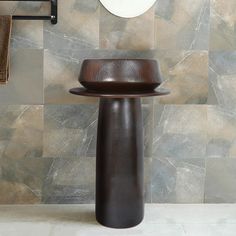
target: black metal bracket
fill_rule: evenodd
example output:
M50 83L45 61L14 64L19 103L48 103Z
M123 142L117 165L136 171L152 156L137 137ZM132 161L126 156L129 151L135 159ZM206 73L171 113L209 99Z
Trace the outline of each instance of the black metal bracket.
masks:
M51 23L53 24L57 24L58 16L58 4L57 0L51 0Z
M8 0L11 1L27 1L36 2L34 1L43 2L50 2L51 4L51 15L49 16L40 16L42 15L37 16L25 15L26 16L18 15L14 15L11 17L15 20L50 20L52 24L57 24L58 16L58 5L57 0ZM0 1L4 1L2 0L0 0Z

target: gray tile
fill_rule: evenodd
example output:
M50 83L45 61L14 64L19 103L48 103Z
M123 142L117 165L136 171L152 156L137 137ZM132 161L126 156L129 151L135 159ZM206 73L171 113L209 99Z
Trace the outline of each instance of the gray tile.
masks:
M43 157L65 157L70 158L90 157L95 155L97 118L98 114L96 105L47 105L45 107L44 120L45 124L44 135L44 146Z
M90 0L84 1L78 0L74 2L73 7L73 8L81 11L85 13L92 13L96 11L99 6L99 1L95 0Z
M208 114L207 137L208 141L207 148L207 157L226 158L230 157L235 159L236 155L236 113L233 112L223 108L214 106L208 106Z
M236 48L236 33L235 29L236 25L235 20L236 2L233 0L223 1L225 0L211 0L211 20L210 41L210 49L213 50L235 50Z
M207 104L210 105L218 105L218 102L215 91L214 90L214 80L211 80L214 78L211 70L210 69L209 67L209 70L208 75L209 75L208 79L209 77L208 82L208 95Z
M161 69L162 76L164 81L162 87L167 88L171 91L171 95L160 97L155 98L155 100L162 104L206 104L208 97L208 51L170 51L164 50L156 52L155 58L159 61Z
M141 50L145 50L154 48L154 7L152 8L142 15L134 18L123 18L113 15L102 6L101 5L100 22L100 48L111 49Z
M208 203L235 203L236 201L236 188L235 184L236 180L236 159L223 159L213 158L207 160L206 171L205 195L205 202Z
M153 158L163 158L167 157L176 159L199 158L205 158L207 139L207 108L202 106L194 105L165 105L167 106L156 105L154 111L154 119L153 148Z
M187 134L189 135L181 134L176 134L166 133L157 138L159 140L155 140L153 146L154 144L153 150L154 148L154 155L158 157L169 157L177 159L188 158L200 158L204 157L205 153L206 140L204 136L203 135L195 134Z
M12 51L11 58L10 76L9 81L7 85L0 85L0 105L21 104L43 104L43 50L29 49L21 50L16 50Z
M58 5L59 9L58 10L59 17L58 24L53 26L48 22L44 22L44 48L49 50L54 54L67 59L71 57L70 55L74 53L74 50L83 49L90 49L98 47L99 35L99 15L98 0L84 2L83 0L66 0L68 1L59 0Z
M143 120L144 138L144 156L150 158L152 157L152 152L153 134L153 124L154 120L153 107L153 101L149 101L146 101L148 103L144 103L145 101L143 101L142 109L143 115Z
M209 78L212 89L217 100L217 103L222 107L229 110L230 111L236 112L235 101L236 103L236 97L235 93L236 85L236 53L235 51L229 52L224 51L220 52L212 52L210 53L209 70Z
M177 160L166 158L164 159L153 159L152 166L152 202L155 203L203 203L204 199L204 192L205 170L205 163L204 159L197 159Z
M82 204L83 203L93 203L95 194L95 158L89 158L85 159L81 158L76 160L74 159L55 159L52 164L46 180L43 187L43 197L42 202L45 203L63 204L72 203Z
M20 106L14 105L9 106L0 106L0 158L4 157L17 160L27 158L42 157L43 146L43 106L32 106L24 105Z
M195 2L183 0L178 1L172 0L158 0L156 6L156 22L155 26L156 30L156 46L158 49L173 50L208 50L209 32L210 5L209 0L200 0Z
M13 160L8 158L0 158L0 164L2 172L0 180L0 204L37 204L41 202L41 198L42 186L51 165L51 159L43 159L39 158L33 159Z
M225 75L232 75L236 74L236 51L218 51L220 52L215 51L211 51L209 55L210 60L209 62L210 66L215 73L220 76Z
M145 203L151 203L152 199L152 159L150 158L145 158L144 161L144 193Z

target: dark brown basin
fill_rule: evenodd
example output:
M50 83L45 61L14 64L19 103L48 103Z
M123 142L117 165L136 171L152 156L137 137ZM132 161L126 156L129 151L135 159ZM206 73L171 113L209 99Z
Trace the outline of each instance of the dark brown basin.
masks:
M162 81L161 79L159 66L156 60L130 59L90 59L84 61L82 65L81 72L79 78L79 82L87 89L93 91L110 92L121 93L134 91L138 91L142 92L147 91L152 91L160 85Z

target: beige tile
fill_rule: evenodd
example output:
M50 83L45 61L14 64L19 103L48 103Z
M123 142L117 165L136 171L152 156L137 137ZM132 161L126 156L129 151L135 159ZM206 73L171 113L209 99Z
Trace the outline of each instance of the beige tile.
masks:
M2 113L2 116L0 116L0 140L2 153L0 157L4 157L17 160L18 159L28 158L33 157L42 157L43 133L43 106L21 106L0 106L0 109Z
M162 76L164 81L162 87L169 89L171 91L170 95L159 98L154 99L162 104L203 104L207 103L208 95L208 55L207 51L157 51L156 57L160 64Z
M41 49L43 48L43 22L41 21L14 21L13 24L12 35L11 44L14 49L24 48Z
M101 5L100 24L100 48L107 49L114 49L137 50L146 50L154 48L154 7L147 12L140 16L133 18L128 19L124 18L116 17L118 16L113 15L109 12Z
M213 50L236 50L236 30L235 32L236 24L236 4L235 0L226 0L228 1L220 0L211 0L211 20L210 41L210 49Z
M185 0L173 1L159 0L156 5L156 18L155 22L156 42L156 46L158 49L173 50L208 50L209 32L209 23L210 7L209 0L203 0L193 1Z
M35 195L28 187L23 184L19 183L13 183L5 181L0 180L1 195L0 196L0 204L26 204L24 203L31 204L39 204L40 202L40 198Z

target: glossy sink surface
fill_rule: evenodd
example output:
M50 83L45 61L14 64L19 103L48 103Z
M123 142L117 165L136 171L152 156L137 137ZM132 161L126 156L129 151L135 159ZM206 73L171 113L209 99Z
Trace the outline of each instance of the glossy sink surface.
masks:
M91 59L89 60L85 60L82 65L81 72L79 77L79 81L86 89L94 91L121 93L138 91L143 92L148 91L152 91L160 85L162 81L160 74L159 64L156 60L132 59Z

